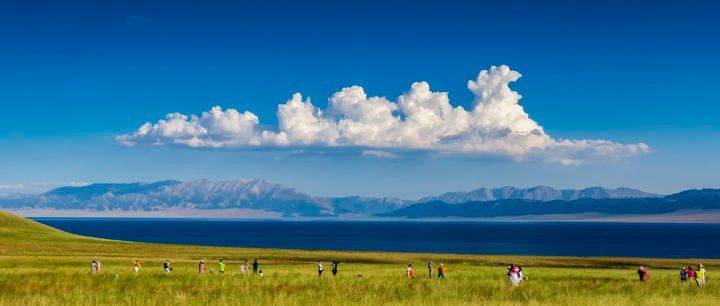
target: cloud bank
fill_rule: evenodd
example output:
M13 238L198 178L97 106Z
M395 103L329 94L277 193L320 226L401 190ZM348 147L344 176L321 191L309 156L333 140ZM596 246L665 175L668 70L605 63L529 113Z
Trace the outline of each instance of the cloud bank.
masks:
M508 86L520 78L521 74L504 65L481 71L475 80L468 80L467 87L474 95L473 107L469 109L451 105L447 92L432 91L427 82L416 82L393 102L384 97L369 97L361 86L347 87L333 94L326 109L317 108L308 98L304 99L300 93L295 93L289 101L277 107L278 129L261 128L259 119L254 113L216 106L198 116L172 113L154 123L145 123L134 132L115 137L120 144L128 146L143 144L185 146L195 148L229 148L274 147L282 148L305 147L350 147L369 148L363 152L381 152L372 149L407 151L419 150L452 154L487 155L506 156L516 160L535 159L566 164L578 164L590 159L613 159L648 153L651 149L643 143L623 144L605 140L587 140L555 139L545 133L543 127L533 120L519 103L521 95Z

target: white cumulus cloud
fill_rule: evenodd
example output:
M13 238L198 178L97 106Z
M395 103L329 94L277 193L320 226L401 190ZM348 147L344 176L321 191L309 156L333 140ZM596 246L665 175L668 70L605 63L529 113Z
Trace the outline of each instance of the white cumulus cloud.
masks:
M418 150L451 154L492 155L507 156L516 160L537 159L569 165L575 165L591 159L613 159L648 153L651 149L643 143L623 144L605 140L569 139L556 139L546 134L542 126L533 120L518 102L523 97L508 86L517 80L522 76L505 65L481 71L475 80L468 81L467 87L475 95L471 110L452 105L446 92L432 91L428 82L416 82L394 101L381 97L369 97L361 86L346 87L330 96L327 109L320 109L299 93L294 94L290 100L278 106L277 114L278 124L277 130L259 127L259 118L251 112L241 112L216 106L198 116L172 113L154 123L145 123L132 133L117 136L117 142L127 146L142 144L161 145L176 145L200 148L299 147L353 147L366 148L362 154L377 156L379 152L396 155L389 150Z

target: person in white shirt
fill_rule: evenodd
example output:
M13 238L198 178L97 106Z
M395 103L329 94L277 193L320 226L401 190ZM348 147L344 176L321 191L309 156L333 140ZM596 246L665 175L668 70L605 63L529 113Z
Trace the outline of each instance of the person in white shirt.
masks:
M317 263L318 276L321 276L324 269L324 268L321 262L319 260Z

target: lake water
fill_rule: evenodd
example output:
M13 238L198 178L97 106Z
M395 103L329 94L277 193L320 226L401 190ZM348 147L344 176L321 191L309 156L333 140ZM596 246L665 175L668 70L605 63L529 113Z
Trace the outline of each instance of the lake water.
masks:
M510 254L533 255L657 257L678 258L720 258L720 224L642 224L620 223L564 223L442 222L340 221L269 221L182 219L102 219L70 218L34 218L40 222L76 234L113 239L133 241L200 245L274 248L419 252L478 254Z

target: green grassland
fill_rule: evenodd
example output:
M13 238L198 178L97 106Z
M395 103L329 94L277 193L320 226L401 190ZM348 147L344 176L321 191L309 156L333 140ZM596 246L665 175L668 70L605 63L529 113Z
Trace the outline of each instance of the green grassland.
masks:
M713 281L713 267L720 266L720 260L680 260L624 258L579 258L559 257L348 252L183 246L113 241L72 235L8 213L0 212L0 305L36 304L51 305L127 304L146 305L188 304L193 305L255 304L264 305L352 304L473 305L483 304L606 305L649 304L658 305L717 305L720 300L720 286ZM702 262L708 269L708 283L705 287L687 286L678 281L677 266ZM530 279L517 288L511 287L505 277L505 266L510 263L521 264ZM447 264L449 276L443 280L426 278L426 261ZM241 261L258 258L266 276L243 276L240 272ZM334 277L328 271L321 277L316 276L315 265L316 260L327 262L334 260L341 262L339 275ZM216 268L217 258L223 258L227 265L227 272L223 275L197 272L197 261L205 259L209 268ZM636 281L635 269L639 264L650 265L651 279L645 283ZM93 275L89 269L92 258L103 261L103 272ZM170 258L175 270L171 275L164 275L161 262ZM408 262L416 267L416 279L407 279L404 273ZM134 259L141 259L143 270L137 274L132 271Z

